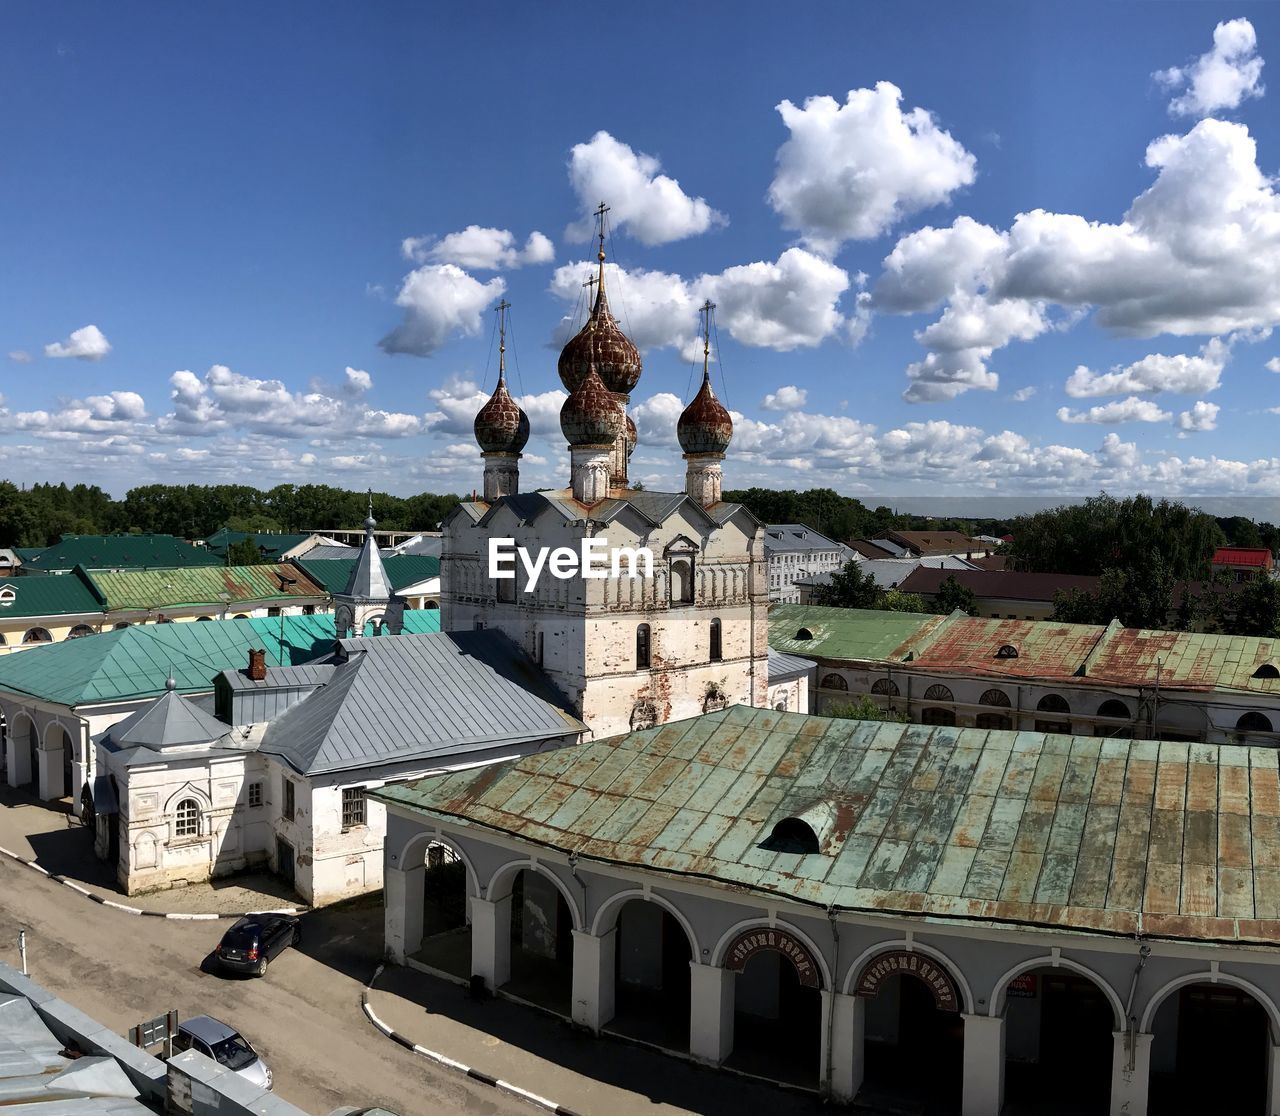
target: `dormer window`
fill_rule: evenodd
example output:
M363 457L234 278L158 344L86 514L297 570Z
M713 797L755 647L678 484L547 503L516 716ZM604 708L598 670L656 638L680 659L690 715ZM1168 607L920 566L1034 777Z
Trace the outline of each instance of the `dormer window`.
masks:
M794 638L797 640L811 640L815 638L811 630L806 627L802 627L797 632Z
M1260 664L1251 676L1256 679L1271 679L1280 678L1280 669L1273 663L1267 662ZM0 600L3 600L2 594Z
M1005 644L1000 646L995 655L996 659L1013 659L1019 657L1019 652L1016 646L1009 644Z
M774 827L769 837L760 846L769 851L805 854L814 854L820 852L820 842L817 834L807 822L800 818L790 817L780 820Z
M0 590L0 606L9 605L13 603L16 599L16 592L12 587L6 586Z

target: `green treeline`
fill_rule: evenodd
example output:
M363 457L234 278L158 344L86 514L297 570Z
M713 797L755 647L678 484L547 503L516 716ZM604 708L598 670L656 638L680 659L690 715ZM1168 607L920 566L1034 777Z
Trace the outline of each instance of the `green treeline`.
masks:
M23 490L6 480L0 480L0 546L38 547L54 544L63 534L162 533L189 538L205 538L224 526L236 530L263 532L350 529L361 526L367 514L367 493L319 485L279 485L265 491L243 485L149 485L132 489L119 501L92 485L38 484ZM372 505L380 528L400 530L434 530L444 515L459 502L459 496L424 493L405 498L374 492Z

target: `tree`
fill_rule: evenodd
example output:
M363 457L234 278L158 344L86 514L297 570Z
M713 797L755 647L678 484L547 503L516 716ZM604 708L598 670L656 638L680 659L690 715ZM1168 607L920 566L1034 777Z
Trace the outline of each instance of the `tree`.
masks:
M830 718L898 723L908 723L910 717L894 710L883 709L868 695L861 695L856 702L831 706L824 712Z
M885 591L873 607L879 610L888 611L926 614L930 611L926 605L922 596L915 593L906 593L896 589Z
M258 545L253 536L230 543L226 550L226 566L240 566L261 564L264 560Z
M881 592L873 576L860 570L858 561L850 560L844 567L832 573L830 585L815 587L811 596L812 604L846 608L870 609L876 607Z
M975 596L971 589L960 584L952 574L943 581L935 595L935 612L947 615L958 609L971 616L978 616L978 611Z
M1280 583L1270 577L1265 576L1241 585L1235 597L1236 611L1231 631L1235 634L1251 636L1274 637L1280 634Z

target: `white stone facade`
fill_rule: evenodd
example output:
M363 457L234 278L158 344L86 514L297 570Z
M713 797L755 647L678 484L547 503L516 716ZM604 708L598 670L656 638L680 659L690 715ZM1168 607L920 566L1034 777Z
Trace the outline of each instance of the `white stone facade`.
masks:
M647 725L681 719L735 703L763 707L767 698L767 594L761 526L745 511L734 512L722 525L691 501L683 499L658 526L630 507L606 523L593 521L585 508L579 518L567 518L556 504L548 503L530 523L507 504L499 503L482 525L463 510L445 520L441 575L442 622L446 631L496 627L529 653L568 698L597 738ZM543 548L567 547L578 554L583 538L603 538L612 549L647 547L653 552L653 576L557 579L544 569L532 592L525 592L525 574L518 564L516 580L499 581L488 577L489 539L509 538L532 554Z

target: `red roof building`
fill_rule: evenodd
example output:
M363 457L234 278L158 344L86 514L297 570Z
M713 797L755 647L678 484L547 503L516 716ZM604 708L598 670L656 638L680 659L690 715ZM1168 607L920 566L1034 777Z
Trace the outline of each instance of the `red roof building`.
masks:
M1211 563L1214 571L1226 570L1233 573L1236 581L1245 581L1270 574L1274 561L1272 552L1266 548L1220 547L1215 552Z

